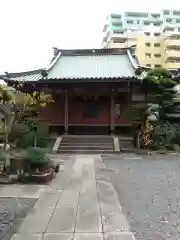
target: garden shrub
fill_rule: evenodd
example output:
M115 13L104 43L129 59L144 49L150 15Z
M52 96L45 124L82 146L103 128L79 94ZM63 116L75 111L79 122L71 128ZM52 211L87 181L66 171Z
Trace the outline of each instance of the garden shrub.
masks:
M19 140L17 143L17 147L20 148L21 148L25 149L29 147L33 147L34 145L34 139L35 135L34 131L31 131L29 132L20 139ZM47 132L43 129L38 129L37 133L36 134L36 146L38 147L45 148L47 146L48 142L48 136L49 136Z
M50 160L46 155L46 151L44 149L40 148L37 148L31 147L26 149L26 160L31 170L34 170L38 169L40 171L46 168L50 165L51 161Z
M24 137L29 131L27 127L28 126L24 126L26 125L22 123L18 123L14 124L12 128L8 138L9 142L13 142L17 141L22 138L24 138Z

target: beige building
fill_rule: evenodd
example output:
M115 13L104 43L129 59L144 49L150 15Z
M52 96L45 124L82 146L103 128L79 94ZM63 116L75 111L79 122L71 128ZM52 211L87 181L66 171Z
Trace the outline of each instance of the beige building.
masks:
M161 13L141 13L137 13L127 12L119 14L112 14L107 17L106 22L104 26L103 33L102 48L123 48L130 47L136 45L135 54L137 58L140 65L146 67L152 68L159 67L164 67L170 69L175 69L180 68L180 11L174 10L162 10Z
M140 65L146 67L152 68L157 67L161 67L163 64L163 37L162 30L163 29L152 26L150 27L149 27L145 30L140 32L137 34L136 43L136 55L138 59Z
M159 67L163 67L169 69L180 69L180 32L178 28L172 27L165 27L163 30L155 28L148 29L145 31L138 34L136 41L136 55L141 66L153 68Z

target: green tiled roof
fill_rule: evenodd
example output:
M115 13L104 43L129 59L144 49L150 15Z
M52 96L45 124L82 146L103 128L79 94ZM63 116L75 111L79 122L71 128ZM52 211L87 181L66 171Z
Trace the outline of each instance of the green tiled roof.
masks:
M8 73L4 76L0 76L6 81L15 81L22 82L20 81L29 82L35 82L41 80L59 80L66 79L64 80L77 79L97 79L130 78L134 77L138 78L135 71L138 67L134 61L128 49L99 49L91 50L93 49L75 50L63 50L55 49L54 55L50 65L47 69L41 69L27 72L15 73Z
M1 79L9 79L14 81L23 82L21 81L26 82L31 82L40 80L42 77L41 73L42 69L40 69L31 71L26 72L14 73L9 73L6 75L0 76L1 77L3 78Z
M48 74L48 78L54 79L71 78L69 79L78 78L108 78L127 77L131 77L135 76L134 71L134 69L127 55L92 55L90 56L64 56L60 57L56 64Z

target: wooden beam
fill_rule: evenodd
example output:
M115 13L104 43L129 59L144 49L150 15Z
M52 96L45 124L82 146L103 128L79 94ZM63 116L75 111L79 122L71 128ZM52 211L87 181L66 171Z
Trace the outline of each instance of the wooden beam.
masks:
M115 103L114 96L114 90L113 88L111 93L110 100L110 130L112 135L114 132L114 122L115 124L114 118L114 114L115 116L114 111L114 107Z
M65 134L68 134L68 119L69 113L68 106L69 108L68 103L68 92L69 91L65 90L65 104L64 108L65 112L64 116L65 116L64 122Z

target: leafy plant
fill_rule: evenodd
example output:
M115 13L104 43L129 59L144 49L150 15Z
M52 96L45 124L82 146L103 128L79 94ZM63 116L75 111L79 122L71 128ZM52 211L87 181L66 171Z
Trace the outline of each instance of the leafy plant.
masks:
M20 138L18 142L17 143L17 147L23 149L25 149L29 147L33 147L34 145L34 133L35 132L31 131L29 132ZM48 134L44 129L40 128L39 128L36 133L36 147L46 148L45 147L47 146L48 142Z
M30 170L42 171L44 169L48 167L51 162L49 158L46 156L46 152L45 150L41 148L37 148L31 147L26 150L26 157L27 163L29 166Z
M21 123L15 123L13 126L9 135L9 141L12 142L19 141L19 140L24 138L26 134L28 134L29 131L26 125L25 127L25 124Z

